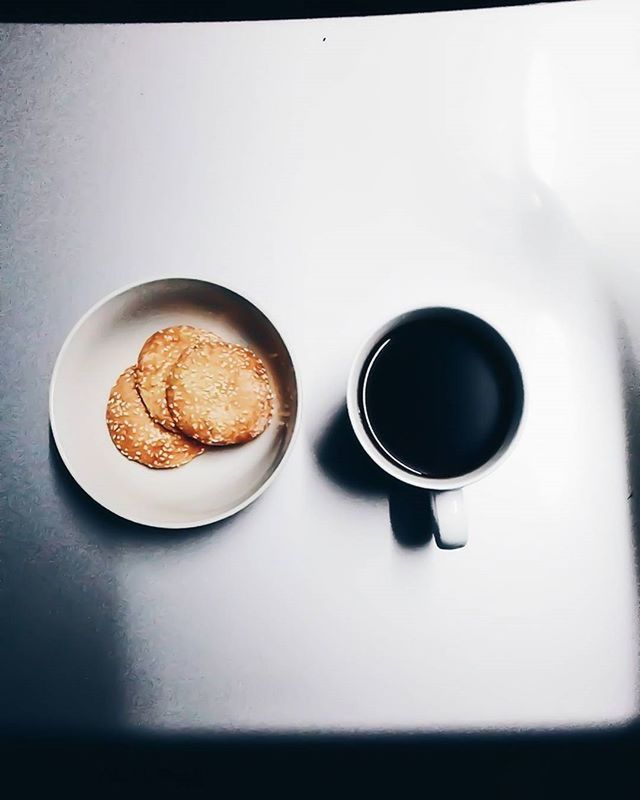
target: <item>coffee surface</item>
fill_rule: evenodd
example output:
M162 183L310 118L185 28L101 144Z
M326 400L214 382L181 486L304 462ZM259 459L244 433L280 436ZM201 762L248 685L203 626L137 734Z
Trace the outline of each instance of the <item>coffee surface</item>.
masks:
M515 358L507 344L489 325L468 313L447 309L433 309L420 317L401 324L377 343L365 364L360 385L360 407L365 426L377 447L396 464L411 472L434 478L448 478L467 474L489 461L501 447L520 414L521 378Z

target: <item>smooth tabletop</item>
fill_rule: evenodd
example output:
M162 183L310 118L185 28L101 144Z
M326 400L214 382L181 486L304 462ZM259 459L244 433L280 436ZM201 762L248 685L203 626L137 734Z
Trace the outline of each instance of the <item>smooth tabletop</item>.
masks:
M0 412L0 727L11 730L188 731L459 731L567 728L624 724L638 715L638 599L633 526L639 485L635 301L639 298L637 209L640 180L640 9L632 2L597 2L413 16L289 22L107 26L6 26L0 29L0 279L2 404ZM101 509L74 484L57 455L49 430L47 392L54 361L67 332L88 307L118 286L160 275L201 275L254 298L274 321L296 358L303 394L301 432L282 474L257 502L226 522L193 531L161 531L129 524ZM426 496L388 482L357 449L343 403L350 362L369 333L402 310L438 303L468 308L504 330L522 362L527 394L526 426L515 453L495 473L466 490L471 542L459 552L436 549Z

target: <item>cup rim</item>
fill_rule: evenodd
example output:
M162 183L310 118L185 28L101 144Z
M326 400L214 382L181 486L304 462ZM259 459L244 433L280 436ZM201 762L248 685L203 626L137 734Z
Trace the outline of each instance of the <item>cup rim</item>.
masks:
M398 314L381 325L367 337L357 352L350 369L347 386L347 410L352 427L360 444L372 460L389 475L407 484L422 488L443 491L462 488L490 474L508 457L521 434L526 412L528 407L526 382L521 360L514 346L499 328L472 310L461 306L434 305L415 308ZM437 309L467 314L489 327L500 337L511 353L520 376L521 389L520 413L501 446L486 463L471 471L462 475L443 478L432 478L412 473L393 463L381 453L370 437L361 418L358 398L360 377L367 358L376 344L384 335L407 321L417 318Z

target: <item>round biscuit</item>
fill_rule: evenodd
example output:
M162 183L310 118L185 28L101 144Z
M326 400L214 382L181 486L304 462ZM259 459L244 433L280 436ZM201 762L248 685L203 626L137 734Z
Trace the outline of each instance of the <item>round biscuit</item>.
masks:
M253 439L265 430L271 418L273 407L273 396L267 371L261 359L248 348L226 342L199 341L184 352L177 361L167 380L167 399L169 409L179 429L191 437L207 445L239 444Z
M216 341L220 338L214 333L189 325L176 325L157 331L146 340L139 354L136 369L136 385L150 416L157 422L169 430L178 431L175 423L168 409L166 401L166 379L173 366L184 350L202 338Z
M107 427L112 440L117 449L127 458L154 469L166 469L180 466L187 463L205 450L200 444L180 434L169 431L152 420L147 411L136 388L135 381L135 367L131 366L120 375L112 389L107 403L106 414Z

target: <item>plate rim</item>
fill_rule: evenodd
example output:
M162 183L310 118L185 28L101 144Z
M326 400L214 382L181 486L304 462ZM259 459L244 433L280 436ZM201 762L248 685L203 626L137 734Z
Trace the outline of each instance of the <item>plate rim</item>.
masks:
M49 414L49 423L58 453L65 467L78 486L98 505L120 518L139 525L157 529L171 530L190 529L210 525L231 517L248 506L260 497L272 483L287 460L298 436L302 402L302 395L297 363L288 339L283 335L281 326L274 321L272 315L268 314L253 299L231 287L196 275L173 275L161 275L132 282L122 286L103 296L81 315L66 336L58 352L50 378L48 398ZM97 499L72 468L61 441L61 437L57 428L53 404L60 365L67 349L84 323L103 306L117 297L129 291L157 282L178 280L203 283L232 293L253 306L273 327L284 344L291 362L296 394L296 412L292 420L293 426L290 438L280 460L271 474L258 487L252 494L226 511L188 522L169 521L161 524L139 517L123 513Z

